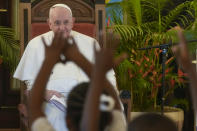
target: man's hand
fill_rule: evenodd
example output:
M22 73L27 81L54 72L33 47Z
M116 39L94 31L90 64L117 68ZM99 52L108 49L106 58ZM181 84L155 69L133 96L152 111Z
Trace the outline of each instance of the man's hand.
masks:
M49 101L53 95L55 95L60 98L61 97L62 97L64 96L60 93L56 91L52 90L46 90L45 97L46 101Z

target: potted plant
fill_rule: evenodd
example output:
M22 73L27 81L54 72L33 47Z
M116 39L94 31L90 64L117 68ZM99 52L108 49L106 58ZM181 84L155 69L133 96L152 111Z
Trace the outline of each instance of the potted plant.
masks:
M13 72L15 69L18 63L20 56L19 48L20 49L19 41L15 39L14 34L14 32L12 28L4 27L5 26L0 26L0 57L3 63L10 70L10 72Z
M112 11L111 20L111 26L107 27L114 29L115 32L119 33L122 39L116 54L120 54L122 52L127 52L130 57L122 63L116 69L116 74L118 86L119 89L126 89L131 91L132 95L132 109L136 111L140 111L149 110L154 111L159 103L158 100L158 94L161 87L161 56L160 58L161 50L159 49L154 49L143 51L137 50L142 47L158 45L172 41L172 42L176 41L176 31L173 30L173 27L180 26L185 29L190 30L195 27L196 21L194 13L196 10L196 1L189 1L183 2L177 5L168 0L124 0L120 2L109 4L106 6L111 7ZM175 59L169 56L166 62L166 75L165 79L166 85L165 98L171 93L173 93L174 89L184 83L182 78L184 77L183 73L178 73L174 72L173 67L169 65ZM182 70L177 70L180 72Z

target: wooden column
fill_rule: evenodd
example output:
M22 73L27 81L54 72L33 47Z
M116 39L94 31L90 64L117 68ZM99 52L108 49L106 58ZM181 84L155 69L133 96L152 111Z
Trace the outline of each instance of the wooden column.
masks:
M30 29L31 31L31 3L26 2L24 3L25 2L20 2L19 6L20 12L19 10L20 17L19 15L20 21L20 37L21 45L20 49L21 57L27 44L30 39L31 34Z
M21 57L31 37L31 1L29 0L20 0L19 7L19 17L20 21L19 19L20 27L20 45L21 43L20 52ZM25 94L24 92L26 89L25 83L21 82L20 93L21 99L21 103L26 105L27 101L26 101L27 99L24 94ZM23 119L25 119L23 115L21 113L20 117L21 121L20 126L21 131L28 131L30 130L28 125L25 125L22 120ZM26 120L27 122L29 121L27 120Z
M102 48L106 48L106 28L105 21L106 17L105 4L105 0L96 0L95 3L96 3L95 6L95 17L96 33L96 38L100 44Z

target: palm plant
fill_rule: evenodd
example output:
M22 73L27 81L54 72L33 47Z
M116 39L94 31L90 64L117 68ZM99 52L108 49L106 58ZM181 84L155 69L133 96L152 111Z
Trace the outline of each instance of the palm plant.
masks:
M19 49L19 41L15 40L14 36L14 32L13 29L6 27L0 26L0 57L3 61L3 65L4 63L12 73L16 67L18 63L18 61L20 57L19 54L20 56Z
M170 2L172 6L173 4L169 1L171 0L156 0L158 1L152 0L123 0L123 2L119 2L106 5L112 8L111 12L113 12L112 17L113 29L121 35L124 40L132 40L132 45L139 46L140 43L137 41L136 43L135 37L140 38L144 37L143 38L143 40L150 39L155 40L153 41L163 42L164 38L165 40L172 39L171 32L166 32L171 28L176 26L180 26L184 28L189 28L194 22L194 13L193 11L195 8L196 3L193 1L187 1L183 3L180 4L174 8L170 10L169 10ZM122 10L118 10L119 12L117 16L117 8L118 7L121 6ZM127 18L126 19L122 19L121 15L119 14L123 14L123 18ZM145 42L140 40L142 44L143 42Z
M167 42L171 41L173 42L177 41L176 36L176 32L172 28L176 26L180 26L185 29L190 30L196 28L196 21L195 17L196 7L196 1L187 1L175 6L170 0L124 0L120 2L109 4L106 6L111 7L111 26L107 27L114 29L115 32L119 33L122 39L119 47L116 53L127 52L130 56L130 58L122 63L119 67L116 68L116 73L119 89L127 89L131 90L133 99L133 108L136 105L147 105L147 109L151 106L155 108L157 103L157 96L161 81L160 76L161 70L161 66L159 62L160 57L156 57L156 54L159 55L160 50L154 51L156 50L141 51L137 51L138 48L150 45L158 45ZM179 85L183 82L179 80L184 76L178 76L167 64L167 69L166 82L169 80L173 82L167 84L169 87L173 85L174 87L173 81ZM171 89L166 92L165 97L171 93L172 93L174 88L168 88ZM145 110L145 106L138 110ZM173 57L170 57L170 61L173 61ZM154 65L154 70L150 67ZM144 102L142 104L142 99L139 98L143 98ZM147 59L144 58L144 54L147 58ZM147 61L148 58L150 61ZM119 14L123 14L122 16ZM145 94L148 93L149 95Z

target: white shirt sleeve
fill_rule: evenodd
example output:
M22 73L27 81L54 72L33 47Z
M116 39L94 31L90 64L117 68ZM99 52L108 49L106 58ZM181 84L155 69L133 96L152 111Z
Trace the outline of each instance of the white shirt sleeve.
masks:
M36 76L39 71L41 65L44 58L43 45L40 43L41 44L37 44L40 42L38 38L38 40L34 40L30 41L30 42L27 46L20 61L14 74L14 78L18 79L22 81L27 80L34 80Z
M46 117L41 117L37 118L32 124L31 129L33 131L56 131L54 129L49 122Z
M23 81L27 81L25 82L26 84L29 91L31 89L35 79L39 71L41 66L44 59L45 50L44 49L44 45L43 45L41 40L41 36L39 36L33 39L29 42L17 67L13 77L17 79ZM48 34L50 35L51 34L47 33L46 34L47 36L43 35L45 38L47 43L51 43L50 42L47 38Z

